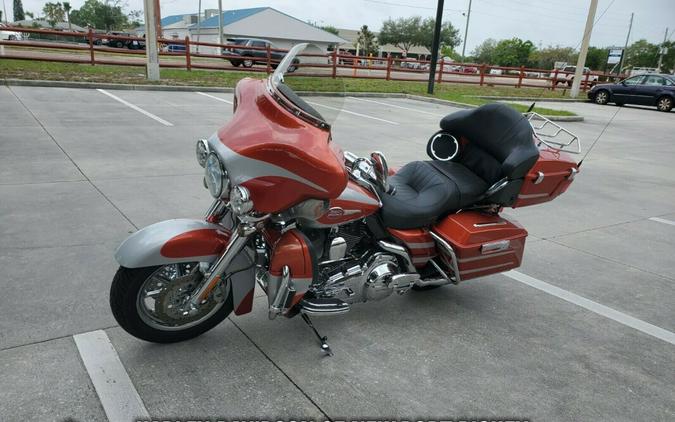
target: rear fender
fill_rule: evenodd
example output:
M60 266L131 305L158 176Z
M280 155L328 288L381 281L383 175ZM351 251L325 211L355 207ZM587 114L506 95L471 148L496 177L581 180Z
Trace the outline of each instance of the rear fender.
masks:
M231 232L222 226L210 223L202 220L186 219L172 219L153 224L142 229L128 237L119 247L115 254L116 261L122 266L128 268L135 268L164 265L182 262L213 262L222 254L230 240ZM254 269L251 265L254 261L253 251L247 247L235 258L227 272L237 271L231 278L232 286L232 297L235 314L240 315L251 311L255 284ZM251 266L248 270L236 271Z

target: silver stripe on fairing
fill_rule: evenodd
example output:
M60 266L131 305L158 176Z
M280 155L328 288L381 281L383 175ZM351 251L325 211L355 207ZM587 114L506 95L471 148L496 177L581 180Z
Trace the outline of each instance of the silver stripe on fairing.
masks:
M348 184L347 186L337 199L342 200L360 203L363 203L371 205L378 205L379 207L379 202L375 199L360 192L354 189L353 190Z
M425 263L431 259L432 257L430 254L429 256L417 257L413 257L412 260L413 264Z
M237 153L220 141L216 131L208 140L209 147L217 151L220 156L224 161L225 166L233 186L244 183L249 180L264 177L281 177L293 180L308 185L315 189L323 192L327 192L327 190L316 184L298 175L283 168L267 162L246 157Z
M407 246L411 249L423 249L434 248L435 246L435 242L424 242L422 243L406 243L406 247Z
M519 193L518 198L524 199L528 199L535 198L546 197L550 195L547 193L540 193L538 194L520 194Z
M461 271L460 269L460 274L469 274L498 268L503 267L511 266L516 263L512 262L507 262L502 264L490 266L467 270Z
M195 230L208 229L224 232L223 227L202 220L184 219L173 219L156 223L146 227L134 233L125 239L115 252L115 258L120 265L127 268L136 268L182 262L212 262L218 255L171 258L161 255L161 249L167 241L181 234Z

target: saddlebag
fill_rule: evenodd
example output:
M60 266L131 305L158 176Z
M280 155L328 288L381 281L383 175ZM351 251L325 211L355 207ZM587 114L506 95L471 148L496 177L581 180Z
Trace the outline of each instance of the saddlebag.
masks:
M572 182L575 176L578 172L578 167L571 157L563 152L548 148L540 149L540 156L534 165L525 177L522 185L516 200L511 206L514 208L532 205L550 201L566 191Z
M520 266L524 249L527 232L520 224L497 215L484 213L476 211L468 211L449 215L441 220L432 228L432 232L442 239L453 250L449 251L439 241L438 248L443 262L450 273L459 272L459 278L455 273L455 280L460 281L506 271Z

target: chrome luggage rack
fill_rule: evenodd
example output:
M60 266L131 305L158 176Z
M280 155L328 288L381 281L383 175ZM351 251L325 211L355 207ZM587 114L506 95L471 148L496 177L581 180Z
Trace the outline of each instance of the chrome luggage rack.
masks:
M568 130L539 114L534 112L529 112L525 114L529 122L533 129L536 138L542 143L549 147L558 151L563 151L576 154L581 153L581 143L579 137Z

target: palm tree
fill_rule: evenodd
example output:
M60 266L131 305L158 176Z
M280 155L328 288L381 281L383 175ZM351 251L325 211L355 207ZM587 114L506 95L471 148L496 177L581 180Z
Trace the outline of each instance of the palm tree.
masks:
M70 14L71 7L70 2L65 2L64 0L63 4L63 8L66 14L68 23L69 31L72 31L72 27L71 23Z

